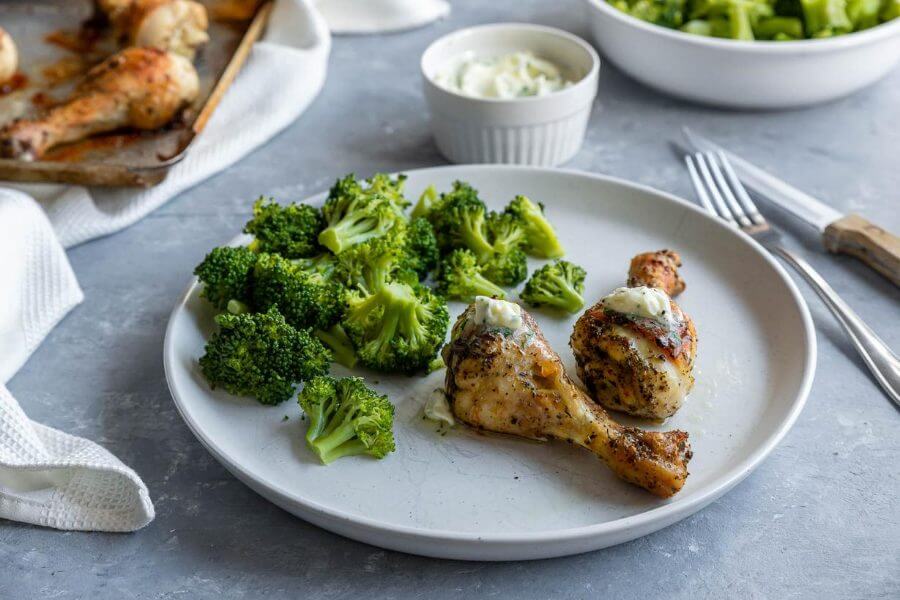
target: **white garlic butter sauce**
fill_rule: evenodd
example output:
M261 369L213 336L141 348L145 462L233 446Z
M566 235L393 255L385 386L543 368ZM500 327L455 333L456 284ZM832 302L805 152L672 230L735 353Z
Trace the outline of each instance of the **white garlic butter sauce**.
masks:
M435 389L427 399L424 408L424 414L429 420L446 423L448 426L452 426L456 423L453 415L446 395L442 389Z
M544 96L570 86L573 82L565 78L558 66L527 51L520 51L496 57L479 57L472 51L467 51L440 69L435 77L435 83L448 90L471 97L509 99L520 97Z
M661 290L645 286L637 287L622 287L615 290L601 300L604 308L618 313L631 315L655 320L671 328L675 322L669 297L666 293Z
M514 331L519 329L522 325L522 308L517 304L503 300L499 300L484 296L477 296L475 300L474 321L476 324L507 328Z

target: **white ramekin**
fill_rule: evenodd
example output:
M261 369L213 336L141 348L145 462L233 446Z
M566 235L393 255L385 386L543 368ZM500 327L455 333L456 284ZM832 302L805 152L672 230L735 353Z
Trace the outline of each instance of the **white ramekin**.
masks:
M446 158L455 163L504 163L543 166L556 166L570 159L581 147L597 88L600 60L595 50L579 37L557 29L530 24L507 23L479 26L456 31L433 42L422 56L421 65L425 97L430 110L433 132L438 148ZM433 80L438 71L452 59L467 51L473 51L476 55L495 56L517 51L529 51L558 65L575 83L569 87L545 96L504 99L468 97L440 87Z
M694 35L648 23L630 16L602 0L585 0L594 40L604 57L635 79L651 87L682 98L707 104L746 109L775 109L795 107L827 101L847 95L875 82L889 72L900 60L900 18L860 32L830 38L782 42L728 40Z

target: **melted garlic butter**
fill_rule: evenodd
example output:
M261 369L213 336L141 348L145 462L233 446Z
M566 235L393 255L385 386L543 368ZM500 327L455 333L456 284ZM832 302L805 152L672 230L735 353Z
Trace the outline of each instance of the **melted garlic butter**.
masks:
M476 296L475 303L474 320L476 324L482 324L497 327L502 327L510 329L514 331L519 329L522 325L522 308L517 304L503 300L494 299L484 296Z
M674 321L669 295L659 289L643 286L637 287L622 287L615 290L600 301L606 309L619 313L652 319L671 327Z
M424 408L424 414L429 420L441 422L445 423L451 427L456 423L453 415L446 395L442 389L435 389L427 399Z

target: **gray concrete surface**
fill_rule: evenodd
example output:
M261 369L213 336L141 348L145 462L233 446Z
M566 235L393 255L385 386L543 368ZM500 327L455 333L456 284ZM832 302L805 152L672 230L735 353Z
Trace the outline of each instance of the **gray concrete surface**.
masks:
M430 41L445 32L473 23L518 20L554 25L587 36L579 1L459 0L450 19L431 27L398 35L335 39L328 84L314 105L291 128L234 167L187 192L130 229L71 250L69 255L87 298L52 333L9 386L31 418L102 443L136 469L148 485L157 509L157 520L135 535L66 533L8 522L0 523L0 597L5 598L466 598L486 596L526 598L900 598L900 526L898 522L900 415L875 386L834 321L804 285L819 335L818 374L807 406L797 424L769 459L739 487L697 515L643 539L586 555L528 563L486 564L438 561L389 552L347 540L307 524L274 507L229 475L196 441L175 411L164 379L161 356L165 324L196 263L210 247L232 237L246 219L251 199L262 193L293 200L326 188L335 176L352 171L361 174L444 164L431 141L418 79L417 58ZM863 93L828 105L790 112L732 112L695 106L661 96L629 80L606 63L585 147L567 167L612 174L690 197L689 184L681 166L663 143L687 123L844 210L856 211L900 232L900 119L900 70ZM825 255L811 231L783 216L791 240L895 350L900 347L900 293L854 260Z

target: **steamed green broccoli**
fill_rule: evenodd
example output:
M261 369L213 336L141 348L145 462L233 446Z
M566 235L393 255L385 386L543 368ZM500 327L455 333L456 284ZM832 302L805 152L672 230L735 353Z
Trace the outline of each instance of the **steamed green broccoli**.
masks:
M846 13L853 26L853 30L857 31L873 27L879 24L881 20L880 15L882 4L882 0L847 0L846 7Z
M515 248L503 253L498 252L489 256L483 261L482 272L484 276L502 286L516 286L527 278L528 270L527 257L521 249Z
M430 211L428 218L433 226L438 245L442 252L448 252L457 248L465 248L472 251L481 262L495 252L490 240L487 224L487 210L485 205L478 197L476 192L466 184L455 182L453 191L443 196L439 202L441 209Z
M525 241L524 250L529 253L540 258L557 258L563 256L564 250L552 226L544 215L543 205L534 203L526 197L519 195L514 198L506 208L506 212L517 218L525 232Z
M358 360L356 353L351 340L341 325L338 323L326 330L316 330L313 334L331 350L334 361L348 368L353 368L356 364Z
M370 294L360 291L351 293L343 325L354 344L361 362L372 369L389 372L411 373L425 368L436 355L444 341L449 323L449 316L445 302L421 284L401 281L389 281L375 285Z
M405 267L406 253L399 233L395 231L389 235L373 239L350 248L339 255L335 276L343 285L360 290L365 294L372 294L384 284L396 278L419 280L417 275L405 276L401 273Z
M412 203L403 196L403 187L407 178L406 175L400 174L393 178L387 174L379 173L366 180L366 192L371 193L377 193L383 195L389 199L400 212L404 210Z
M573 314L578 311L585 305L583 296L586 273L583 268L567 261L558 260L542 267L534 272L521 293L521 299L533 306L550 306Z
M681 26L684 21L685 8L686 0L638 0L630 2L626 0L612 0L611 3L617 8L639 19L663 26L675 28Z
M399 223L405 223L406 219L399 207L395 204L396 200L378 191L363 189L351 174L334 185L322 209L327 226L318 236L318 242L337 254L355 245L386 234Z
M201 296L209 301L217 308L221 310L227 309L230 302L238 311L250 301L252 285L252 272L257 260L257 255L245 247L219 247L213 249L195 269L194 273L203 285Z
M476 296L480 295L499 298L504 298L506 294L503 289L482 275L482 268L478 263L475 255L468 250L458 249L453 251L442 260L438 277L438 289L445 297L465 301L470 301Z
M847 33L853 30L853 26L846 12L846 0L800 0L803 11L806 34L811 37L829 37L836 34Z
M607 0L616 8L642 20L694 34L742 40L790 40L829 37L866 29L900 16L900 0Z
M312 272L304 271L301 266L276 254L260 254L253 272L252 306L259 311L265 311L276 305L291 326L299 328L327 329L339 321L343 314L346 303L346 289L339 283Z
M754 35L756 39L773 39L786 36L792 39L802 39L804 35L803 24L801 19L793 17L767 17L759 20L753 28Z
M330 252L326 252L321 254L307 258L293 259L291 261L299 270L305 273L318 283L322 283L335 279L338 261L336 256Z
M386 396L380 395L366 387L362 379L357 377L337 379L329 377L317 377L306 384L298 397L299 404L309 418L309 424L306 434L307 446L326 464L342 457L363 454L367 454L380 459L396 449L392 431L394 408Z
M491 212L488 217L487 225L491 244L495 253L505 254L512 250L521 248L527 243L527 237L525 231L518 218L511 214L504 212L503 213Z
M427 218L428 213L431 211L438 199L438 195L434 185L429 185L420 196L411 213L411 218L415 219L420 218Z
M271 199L267 201L261 196L254 204L253 211L254 216L244 227L244 232L255 236L249 248L256 252L278 253L287 258L308 257L321 251L316 238L324 227L324 221L319 210L305 204L292 204L282 207Z
M322 344L306 332L292 327L276 309L272 308L266 313L234 315L224 313L216 317L220 330L212 335L207 342L204 355L199 360L200 369L212 388L221 387L233 394L255 397L262 404L275 405L288 399L294 394L295 384L329 372L330 354Z
M426 277L437 265L439 258L439 252L435 234L432 226L429 221L423 218L414 218L403 230L404 266L416 272L420 279Z

